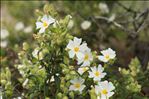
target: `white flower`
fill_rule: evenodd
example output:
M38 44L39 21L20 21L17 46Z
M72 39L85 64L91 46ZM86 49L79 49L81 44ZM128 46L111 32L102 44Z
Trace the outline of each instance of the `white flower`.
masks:
M24 27L24 23L22 22L17 22L15 26L15 30L18 31L22 30Z
M50 80L50 82L51 82L55 81L54 76L52 76Z
M11 98L14 99L23 99L21 97L17 97L15 98ZM1 99L1 98L0 97L0 99Z
M76 78L70 81L72 84L71 86L70 84L69 90L71 91L72 90L76 91L80 91L81 94L82 92L82 91L85 87L86 86L82 83L84 83L84 79L83 79L79 77L80 78Z
M81 67L78 69L78 73L81 75L89 69L88 67Z
M23 99L21 97L17 97L17 99Z
M104 82L99 82L98 85L95 85L95 92L98 96L99 94L101 95L97 97L100 97L100 99L108 99L110 97L115 93L113 92L112 92L115 88L112 83L107 81L102 81Z
M2 94L2 90L0 93L0 99L3 99Z
M23 70L19 70L20 74L23 76L25 76L25 72Z
M23 99L21 97L17 97L15 98L11 98L14 99ZM0 97L0 99L1 99L1 98Z
M0 41L0 46L3 48L7 47L8 43L5 39L4 41Z
M103 3L99 3L99 8L102 14L103 13L104 14L105 13L109 13L109 9L107 5L108 4Z
M39 48L35 48L33 52L32 53L33 57L35 57L37 59L42 60L43 58L43 53L41 52Z
M84 57L83 51L84 52L87 48L87 44L85 43L81 44L82 41L83 40L75 37L74 38L73 42L71 39L69 42L67 46L67 47L69 50L69 57L72 58L76 55L78 59L80 59Z
M115 20L116 15L114 14L113 14L109 17L108 21L111 22Z
M93 57L90 49L88 47L83 54L84 54L84 57L80 59L78 59L78 64L84 63L80 66L90 66L90 63L93 59Z
M24 68L25 66L23 64L19 64L17 68L20 69Z
M5 29L1 29L0 38L3 39L7 38L9 36L9 32Z
M100 55L99 54L98 59L104 62L108 62L110 59L114 59L116 55L115 52L116 51L114 51L110 48L107 49L100 52L104 55Z
M70 15L66 15L71 19L72 19L72 16Z
M36 29L39 29L40 27L39 33L44 33L46 28L48 28L49 25L55 22L55 18L54 20L51 16L44 15L41 20L41 22L39 21L40 22L36 22Z
M81 27L83 30L87 30L91 25L91 22L86 20L87 21L85 21L81 23Z
M32 26L26 26L28 27L24 28L24 32L27 33L33 32L32 31Z
M26 86L29 80L28 78L26 79L25 80L22 85L24 88Z
M74 25L74 24L73 20L70 20L67 26L68 29L71 29Z
M91 67L91 71L89 71L89 78L93 78L95 82L96 81L99 81L103 78L105 77L106 73L103 73L104 68L99 64L98 67L93 66L95 67Z

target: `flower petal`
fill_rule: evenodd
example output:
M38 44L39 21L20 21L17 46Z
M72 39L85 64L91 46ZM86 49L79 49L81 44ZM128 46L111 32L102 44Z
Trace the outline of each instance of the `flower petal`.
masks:
M82 65L80 66L90 66L90 62L88 61L84 61Z
M106 57L102 56L98 56L98 59L103 62L108 62L108 60L104 58Z
M111 97L114 93L115 92L108 92L107 97Z
M41 28L39 31L39 33L44 33L45 32L45 28Z
M70 40L67 46L68 49L73 49L74 47L73 41L71 40Z
M48 19L47 15L44 15L41 20L42 22L46 21L47 23Z
M81 44L82 40L80 37L80 39L76 37L74 37L74 42L76 46L79 46Z
M72 58L73 58L75 54L74 51L70 50L69 53L69 57Z
M80 89L79 90L81 94L82 92L82 91L85 87L85 85L81 85Z
M51 24L55 22L55 18L54 20L50 15L49 18L47 22L49 23L47 24Z
M72 84L69 88L70 92L72 90L75 90L75 88Z
M83 52L87 50L88 50L87 43L82 43L84 44L80 45L80 50Z
M82 59L84 56L84 54L80 52L79 51L76 55L78 59Z
M43 23L41 22L36 22L36 29L38 29L42 27L43 27Z

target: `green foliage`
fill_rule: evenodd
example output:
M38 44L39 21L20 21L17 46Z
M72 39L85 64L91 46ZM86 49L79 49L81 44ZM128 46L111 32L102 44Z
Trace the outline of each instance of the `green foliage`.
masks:
M140 99L147 99L147 97L143 95L142 91L141 93L141 88L143 87L142 83L147 82L148 82L148 79L145 78L141 79L141 80L140 82L140 78L144 77L143 75L147 74L144 72L143 71L141 68L141 66L139 60L137 58L133 58L135 59L132 59L129 65L129 68L127 69L123 68L119 68L119 77L117 77L117 81L115 81L116 85L116 92L117 92L114 98L112 99L118 98L125 99L129 98L138 99L142 98Z
M9 98L11 98L13 94L13 86L11 80L11 73L8 67L4 68L1 68L1 74L0 72L1 78L1 80L0 84L2 87L1 91L2 93L1 92L0 94L2 94L2 95L4 99Z

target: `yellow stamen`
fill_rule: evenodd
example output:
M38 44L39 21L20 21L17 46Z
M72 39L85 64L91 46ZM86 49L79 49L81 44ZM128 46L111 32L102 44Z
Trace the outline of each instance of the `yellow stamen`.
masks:
M47 22L43 22L43 26L46 27L48 26Z
M109 55L105 55L105 57L108 61L110 58L110 56Z
M88 60L89 59L89 55L87 53L84 58L84 60Z
M100 74L101 73L97 71L93 74L95 74L95 76L99 76Z
M107 94L108 93L106 89L104 89L103 91L102 89L102 94Z
M80 88L81 84L80 86L80 83L76 83L74 84L75 88Z
M79 50L78 46L77 48L76 46L74 49L75 52L78 52Z

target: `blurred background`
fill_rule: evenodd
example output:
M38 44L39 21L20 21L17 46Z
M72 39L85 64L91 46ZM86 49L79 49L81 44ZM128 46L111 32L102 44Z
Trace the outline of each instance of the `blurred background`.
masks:
M72 18L68 25L69 33L75 36L83 38L83 40L87 42L89 46L92 50L96 50L99 53L103 49L105 49L109 47L115 50L117 54L117 60L115 66L123 67L127 68L132 58L137 57L142 65L143 70L146 70L149 59L149 1L117 1L119 0L109 1L104 0L100 1L1 1L1 32L0 47L1 45L0 56L1 66L9 68L14 80L18 76L14 73L18 70L14 66L14 64L19 63L17 55L22 48L22 42L28 42L31 48L33 43L35 43L32 35L35 33L35 23L38 17L37 12L43 10L43 6L47 3L52 4L58 13L62 18L67 15L71 15Z

